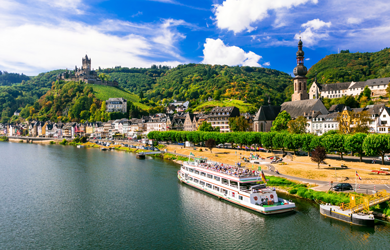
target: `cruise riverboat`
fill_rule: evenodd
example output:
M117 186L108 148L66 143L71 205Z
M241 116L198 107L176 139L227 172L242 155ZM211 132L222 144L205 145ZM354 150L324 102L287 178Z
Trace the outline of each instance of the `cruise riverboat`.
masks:
M202 161L188 162L184 162L181 168L178 172L178 177L181 182L228 201L263 214L274 214L295 211L295 203L278 197L274 188L269 188L264 184L257 184L266 180L262 172L255 172L238 168L227 167L220 164Z

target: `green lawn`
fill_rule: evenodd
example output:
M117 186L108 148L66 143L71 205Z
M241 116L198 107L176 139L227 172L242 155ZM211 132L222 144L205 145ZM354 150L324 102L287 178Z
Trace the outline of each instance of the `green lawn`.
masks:
M107 100L110 98L119 98L121 97L129 101L133 102L133 104L145 110L146 110L150 107L146 105L139 103L140 99L138 96L132 93L124 91L115 87L100 85L91 85L96 93L95 94L96 97L101 100Z
M198 111L211 109L211 108L216 106L223 107L234 106L238 108L239 108L240 112L244 112L243 113L247 112L249 108L253 107L255 105L248 103L244 103L244 101L231 99L226 99L228 100L215 101L211 101L203 103L197 106L194 110L194 111Z

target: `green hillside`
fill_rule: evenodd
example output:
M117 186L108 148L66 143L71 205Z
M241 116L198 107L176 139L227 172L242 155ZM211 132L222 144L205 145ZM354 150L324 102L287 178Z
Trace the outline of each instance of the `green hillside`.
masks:
M256 108L254 104L246 103L244 101L231 99L225 99L227 100L215 101L209 101L201 104L192 110L195 111L204 111L206 112L211 110L212 108L217 106L222 107L234 106L238 108L239 108L240 112L247 112L254 113L256 112L258 108Z
M101 100L106 100L110 98L119 98L121 97L129 101L133 102L133 104L141 108L142 109L146 110L150 107L146 105L141 103L140 102L140 98L136 95L132 93L121 90L121 89L109 86L97 85L90 85L88 86L92 86L93 89L97 98Z
M329 55L322 59L310 68L307 77L309 78L308 83L312 83L317 72L317 79L319 83L334 83L339 82L362 81L369 79L388 77L390 76L390 49L387 48L380 51L371 53L349 53L349 51L342 51L342 53Z

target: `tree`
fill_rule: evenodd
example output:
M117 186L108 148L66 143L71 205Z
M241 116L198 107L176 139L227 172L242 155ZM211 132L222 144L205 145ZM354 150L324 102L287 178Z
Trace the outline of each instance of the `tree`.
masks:
M205 144L206 147L210 149L209 150L211 151L212 154L212 149L215 147L216 143L214 139L208 139Z
M364 110L355 114L354 119L354 125L353 132L356 133L368 133L370 128L369 127L369 122L370 124L373 120L372 118L371 120L371 115L367 112L369 111Z
M214 92L213 99L216 100L220 100L221 95L221 91L219 90L215 90Z
M261 137L261 142L263 146L264 147L271 150L272 152L273 146L273 137L274 137L276 133L272 132L266 132L268 133L263 133Z
M296 134L302 134L306 132L306 127L307 121L305 117L301 116L300 115L297 119L293 120L291 120L287 123L288 129L287 129L289 133Z
M199 126L198 131L210 132L214 131L213 127L212 127L211 123L206 122L208 121L203 121L201 125Z
M104 82L106 82L110 80L110 76L104 73L100 73L98 77Z
M340 154L341 160L343 160L343 154L345 150L345 139L344 141L345 136L343 135L338 134L335 134L331 135L323 136L322 139L321 143L325 148L327 152L336 151Z
M368 101L371 97L371 91L367 85L366 85L362 93L363 95L363 96L367 97Z
M372 134L367 136L364 140L363 145L363 150L367 155L376 156L380 155L382 158L382 164L386 164L384 162L384 158L385 154L390 152L389 139L389 135L385 134Z
M314 149L314 150L311 155L311 160L317 163L318 164L318 168L320 168L320 163L324 161L326 157L326 151L324 147L318 146Z
M345 141L345 147L346 149L351 151L353 156L354 151L355 152L358 153L360 157L360 162L362 162L363 148L363 143L367 136L367 134L363 133L357 133L347 137Z
M285 111L280 112L273 123L273 126L271 127L271 131L275 132L285 130L289 127L287 125L291 118L290 114Z
M142 90L141 90L139 94L139 98L142 100L144 98L144 94Z
M242 131L248 131L248 130L250 126L248 120L243 116L239 116L237 117L233 117L229 118L229 126L231 130L235 132Z
M276 133L274 137L273 136L272 141L273 147L277 148L281 148L284 155L284 150L285 146L284 142L287 134L285 133Z
M103 101L101 107L101 109L99 109L103 112L107 111L106 110L106 101Z

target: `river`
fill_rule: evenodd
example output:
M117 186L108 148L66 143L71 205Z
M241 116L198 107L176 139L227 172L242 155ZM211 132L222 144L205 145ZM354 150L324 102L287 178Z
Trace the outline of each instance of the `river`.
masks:
M134 154L114 151L102 152L97 149L78 149L72 146L44 145L0 142L0 249L176 249L381 249L390 249L390 224L380 223L374 228L361 228L322 217L316 204L305 200L293 199L297 204L297 212L288 214L264 216L220 200L180 183L176 176L179 166L173 163L148 157L144 160L137 160Z

